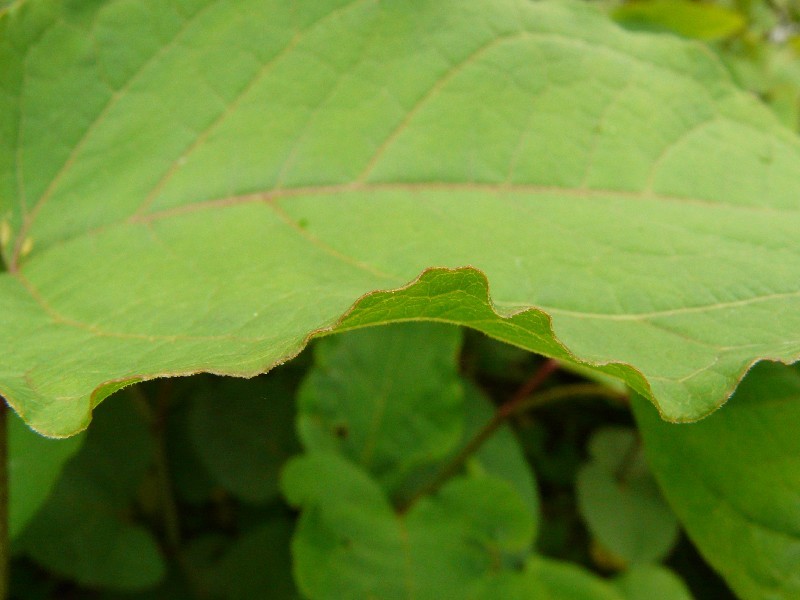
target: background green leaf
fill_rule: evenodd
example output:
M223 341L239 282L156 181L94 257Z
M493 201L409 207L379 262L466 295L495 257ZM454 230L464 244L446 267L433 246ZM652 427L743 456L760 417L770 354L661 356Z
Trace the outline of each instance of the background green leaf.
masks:
M741 31L746 26L746 20L742 14L735 10L716 4L683 0L637 0L620 5L612 13L616 20L627 27L640 30L675 32L686 37L709 41L719 40L733 35Z
M267 597L271 600L295 600L300 598L294 584L292 577L292 566L289 554L289 543L292 532L291 522L285 519L274 518L244 533L238 541L230 547L214 569L213 589L215 597L223 598L227 600L247 600Z
M143 419L126 398L120 398L97 413L96 422L78 453L66 466L52 493L37 515L17 539L17 548L47 569L85 585L130 591L155 586L165 574L165 565L159 548L152 534L142 526L131 522L132 502L151 462L153 449L149 432Z
M252 382L233 380L216 381L214 385L210 384L193 399L188 418L194 449L206 469L219 484L243 500L253 503L266 502L278 496L278 473L284 462L293 454L299 452L299 445L294 435L294 404L290 387L278 377L257 378Z
M79 450L85 436L79 436L66 440L53 440L45 438L30 430L19 417L11 413L7 422L8 447L9 525L9 535L12 540L19 534L45 501L60 475L65 462Z
M0 219L6 232L1 252L8 269L0 278L0 392L29 424L48 435L67 436L87 426L92 408L117 389L136 380L204 371L249 377L295 356L311 334L331 328L362 297L345 326L422 318L465 324L541 354L587 364L623 379L673 420L697 419L721 405L753 362L765 356L789 363L799 358L800 313L797 309L800 142L749 95L736 88L722 64L700 46L669 37L625 33L592 7L571 3L507 0L445 1L414 6L370 0L221 0L70 2L23 2L0 16ZM409 288L427 268L473 268L431 271Z
M800 595L800 440L796 432L800 416L800 375L796 367L765 363L754 367L724 410L698 423L674 426L663 422L645 400L638 398L634 403L636 417L644 438L650 463L667 498L689 534L710 564L719 571L737 594L744 599L779 598L789 600Z
M167 468L170 473L176 496L182 501L192 505L203 505L219 486L218 480L209 471L195 449L194 435L189 417L193 411L195 399L203 393L199 390L191 390L185 401L172 404L166 431L165 447L167 458ZM212 393L215 387L207 375L199 379L201 388L209 387L208 393ZM240 450L251 444L237 444L236 448Z
M678 540L678 520L664 500L644 458L643 450L634 430L619 428L607 428L596 431L589 443L590 462L579 471L576 482L576 491L580 512L593 536L601 546L625 566L663 560Z
M468 469L471 473L479 475L485 474L508 481L525 502L531 515L538 521L540 506L537 485L530 466L515 433L507 424L500 428L483 444L468 462ZM462 447L490 421L494 413L494 407L475 385L466 385L465 396L466 422L462 443Z
M291 461L284 472L283 489L290 503L304 509L293 542L295 575L302 592L312 599L354 597L407 598L427 599L469 597L530 546L533 534L533 522L523 502L506 482L491 478L455 478L433 496L420 499L406 514L396 515L380 487L356 466L333 454L315 453Z
M525 589L536 583L507 581L504 569L521 565L529 553L538 518L538 493L528 465L512 432L505 426L466 461L468 477L453 479L440 489L428 487L474 435L490 421L495 409L476 387L462 380L456 367L462 331L447 325L405 322L381 330L365 329L321 341L315 345L315 361L299 391L298 425L308 456L291 462L284 475L284 489L290 502L304 509L293 543L296 573L301 588L312 598L357 597L489 597L493 594Z
M660 600L692 600L692 596L682 581L671 571L663 567L652 564L648 565L640 565L624 573L613 580L613 584L626 600L651 600L656 598Z
M418 323L397 325L386 328L356 331L344 336L321 340L315 347L315 364L304 381L299 394L298 431L307 451L331 451L340 453L372 474L389 494L393 494L416 469L438 463L454 448L461 438L465 412L463 401L464 393L457 369L457 355L461 342L461 332L455 327L437 324Z
M550 600L624 600L622 596L610 585L600 578L574 564L541 558L533 559L528 567L530 576L541 582L547 591L546 599Z

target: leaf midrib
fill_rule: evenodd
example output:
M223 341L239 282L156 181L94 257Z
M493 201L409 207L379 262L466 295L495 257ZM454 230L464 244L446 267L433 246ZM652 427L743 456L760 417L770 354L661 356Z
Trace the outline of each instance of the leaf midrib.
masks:
M686 203L723 210L738 210L759 212L796 213L800 211L770 207L722 204L685 197L675 197L643 192L558 187L523 184L444 183L440 182L410 183L351 183L338 185L297 188L237 196L185 205L142 216L132 216L125 222L108 225L64 239L45 247L45 251L57 248L82 237L94 235L123 224L148 224L165 219L175 218L200 211L254 203L261 203L271 206L282 221L310 243L334 258L387 281L392 288L405 282L401 276L385 272L357 259L342 253L315 237L289 217L276 202L284 198L333 195L345 193L406 191L483 192L498 194L519 193L569 196L583 199L609 197ZM594 319L610 321L645 321L656 318L734 308L770 300L800 296L799 290L755 296L739 300L637 313L597 313L540 305L533 306L526 302L499 301L493 304L499 306L506 305L525 306L550 313L585 319ZM44 297L32 283L25 278L23 265L8 273L22 284L37 304L56 322L86 330L96 335L150 340L161 339L188 339L187 336L173 335L159 336L106 331L94 325L66 317L49 305ZM197 339L252 339L227 336L197 336Z
M716 210L726 210L779 215L800 215L800 208L725 203L716 200L646 191L554 186L536 184L464 182L421 181L417 182L379 182L369 183L351 182L339 184L311 186L278 189L261 192L253 192L188 203L144 214L133 214L123 221L115 221L72 235L66 236L46 245L45 249L53 249L80 238L94 236L124 224L152 223L201 211L257 203L268 204L295 197L330 196L349 193L414 192L420 193L429 192L477 192L500 195L513 194L548 195L580 199L622 199L634 201L650 201L698 206ZM12 272L23 269L25 265L18 262ZM39 249L43 248L41 242L37 240Z

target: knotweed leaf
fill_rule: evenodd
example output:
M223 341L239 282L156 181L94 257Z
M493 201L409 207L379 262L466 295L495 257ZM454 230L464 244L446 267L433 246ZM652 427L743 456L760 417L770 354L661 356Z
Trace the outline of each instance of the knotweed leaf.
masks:
M373 0L128 0L84 1L43 0L15 3L0 15L0 211L4 273L0 273L0 392L30 425L49 436L68 436L87 426L93 406L131 381L205 371L251 377L297 354L312 334L393 320L430 319L466 325L532 351L595 368L622 379L673 420L695 420L723 404L751 364L765 358L791 363L800 357L800 142L753 97L737 89L717 58L692 41L624 31L594 8L575 3L492 0L390 3Z

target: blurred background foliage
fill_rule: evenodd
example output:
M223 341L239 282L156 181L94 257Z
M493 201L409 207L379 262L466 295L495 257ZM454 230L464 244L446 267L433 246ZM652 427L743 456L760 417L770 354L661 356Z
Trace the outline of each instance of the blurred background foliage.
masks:
M149 382L118 393L98 409L90 431L68 441L47 441L29 432L15 416L9 422L12 456L12 597L20 599L190 599L299 598L298 584L311 599L361 597L366 589L384 589L384 597L406 597L411 585L418 597L528 597L545 589L553 598L664 599L724 599L734 597L700 557L662 497L645 460L624 390L472 332L432 324L410 324L346 334L316 341L300 357L266 375L249 381L205 376ZM800 4L790 0L643 0L632 2L591 0L624 27L697 39L720 57L740 86L759 97L789 129L800 129ZM497 407L517 406L507 419L493 423Z
M800 3L796 0L720 0L713 2L696 2L689 0L640 0L629 2L600 0L596 3L606 11L622 26L632 30L656 31L701 41L717 54L730 71L733 78L742 88L751 91L767 104L787 127L795 131L800 130L800 20Z
M98 409L89 431L71 440L42 442L67 451L66 466L41 507L13 539L12 595L16 598L166 599L171 598L365 598L374 590L386 598L423 598L537 597L543 584L552 598L632 599L655 595L666 600L696 598L733 598L681 533L648 468L624 392L473 332L439 324L411 323L352 332L318 340L297 359L253 381L205 376L148 382L120 392ZM496 420L497 409L512 402L517 407L508 419ZM481 445L469 447L486 432Z

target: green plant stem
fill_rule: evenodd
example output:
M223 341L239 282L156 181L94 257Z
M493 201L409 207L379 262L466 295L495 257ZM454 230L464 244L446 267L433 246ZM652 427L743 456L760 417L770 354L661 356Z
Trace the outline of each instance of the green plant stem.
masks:
M166 450L166 422L168 406L168 398L162 387L155 402L146 397L139 386L134 386L129 389L133 399L141 413L145 415L152 433L155 447L154 460L154 466L159 492L160 513L162 520L162 526L167 547L171 554L176 556L181 545L181 537L177 506L172 490Z
M9 409L4 399L0 396L0 600L7 600L10 574L9 508L8 433L7 413Z
M160 388L155 400L153 401L146 397L138 385L130 388L134 400L148 420L154 441L154 466L159 495L159 511L162 521L163 534L167 552L178 565L195 598L201 599L207 596L197 575L183 553L181 528L178 508L174 493L169 467L166 443L169 406L171 394L171 383L168 379Z
M152 424L155 441L155 455L154 459L157 479L159 485L161 504L161 511L165 536L170 549L178 557L182 543L178 511L169 470L166 445L166 431L170 394L170 388L168 380L161 388L155 402L154 418Z
M623 402L627 400L627 395L609 388L601 384L589 383L580 383L560 386L530 396L516 406L514 414L520 414L550 404L564 400L582 397L604 397L619 402Z
M473 436L465 446L447 463L443 467L431 481L416 492L406 501L397 508L400 513L404 513L420 499L425 496L433 494L440 489L442 485L455 475L459 473L469 459L496 431L503 424L513 415L517 413L519 408L532 393L542 385L559 366L558 362L553 359L547 359L539 368L514 394L510 399L499 407L490 421Z

